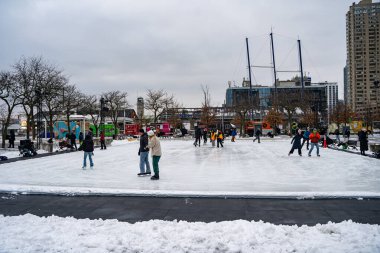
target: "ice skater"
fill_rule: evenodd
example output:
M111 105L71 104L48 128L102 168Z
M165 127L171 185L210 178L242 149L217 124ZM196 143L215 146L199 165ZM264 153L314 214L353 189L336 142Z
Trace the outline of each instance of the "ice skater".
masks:
M212 131L211 129L210 138L212 145L212 147L215 147L215 142L217 135L216 137L216 133L213 129Z
M253 141L254 143L257 139L259 144L260 142L260 137L262 133L258 127L255 133L255 139L254 137Z
M365 157L365 151L369 150L368 149L368 137L367 132L365 128L362 129L362 130L358 132L358 137L360 144L360 151L361 155L364 155Z
M101 150L106 149L105 138L105 136L104 131L101 131L100 134L100 138Z
M208 143L207 142L207 136L208 132L207 128L204 128L203 130L203 134L204 144Z
M302 156L301 148L302 149L301 141L303 138L302 132L299 128L296 134L293 138L291 142L291 144L293 144L291 149L288 154L289 157L293 153L295 149L298 149L298 152L299 156Z
M237 136L236 128L232 128L231 133L232 138L231 136L231 142L235 142L236 134Z
M79 150L83 150L84 152L83 166L82 169L86 169L86 162L88 156L89 158L90 164L90 168L93 169L94 164L92 159L94 148L94 143L90 135L86 135L85 139L79 149Z
M320 134L316 131L318 130L314 128L312 133L311 133L309 137L311 143L310 147L311 145L310 151L309 149L308 156L310 157L314 147L315 146L317 151L317 155L318 157L320 156L319 153L319 143L318 143L320 138Z
M223 146L224 135L223 132L221 130L217 130L217 135L216 133L217 137L217 148L219 148L219 144L222 148Z
M149 160L149 150L148 145L149 141L148 140L148 136L145 132L144 129L140 129L139 131L140 135L140 145L139 149L138 154L140 157L140 173L138 173L138 176L149 175L151 175L151 172ZM146 166L146 171L145 169Z
M10 129L9 143L9 147L7 148L14 148L15 137L15 133L13 129L11 131Z
M76 143L76 137L75 130L73 130L69 137L70 138L70 142L73 150L74 148L75 146L75 150L78 150Z
M307 145L306 146L308 151L309 149L309 137L310 135L309 126L305 131L303 135L303 139L301 147L302 150L303 146L305 143L305 141Z
M202 133L201 129L198 127L197 127L195 131L195 139L194 146L198 146L196 145L200 146Z
M151 129L148 133L149 139L148 147L150 150L152 158L153 164L154 175L151 178L151 180L159 180L159 166L158 164L160 159L162 155L160 143L159 139L157 138L152 130Z

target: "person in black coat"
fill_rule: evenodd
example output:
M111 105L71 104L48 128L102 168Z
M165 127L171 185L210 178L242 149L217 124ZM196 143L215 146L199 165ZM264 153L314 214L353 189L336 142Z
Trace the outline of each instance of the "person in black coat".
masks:
M289 156L293 153L295 149L298 149L298 153L301 157L302 155L301 149L302 149L301 141L303 138L302 131L299 129L296 134L293 138L291 142L292 145L293 143L291 150L290 149L288 156Z
M198 146L196 145L200 146L202 134L202 132L200 128L201 127L197 127L195 131L195 139L194 146Z
M75 146L75 150L79 150L77 148L76 141L76 137L75 130L73 130L69 137L71 144L73 150Z
M86 168L86 164L87 156L89 157L90 164L90 168L92 169L94 165L92 158L94 149L94 143L90 135L86 135L85 139L79 149L84 151L83 167L81 168L85 169Z
M80 132L79 135L79 144L82 145L84 138L83 132Z
M14 130L12 130L14 129L10 130L9 143L9 148L14 148L15 134Z
M365 151L369 150L368 149L368 136L366 131L367 130L363 128L362 130L358 132L358 137L360 144L360 149L361 155L365 155Z
M146 175L150 175L151 173L150 165L149 160L149 153L148 142L149 142L147 133L145 133L144 129L140 129L139 131L140 135L140 145L139 149L138 154L140 157L140 173L138 173L138 176ZM145 169L146 166L146 171Z
M257 138L259 144L260 142L260 136L262 133L260 129L258 127L255 133L255 139L253 139L253 142L257 141L256 140Z

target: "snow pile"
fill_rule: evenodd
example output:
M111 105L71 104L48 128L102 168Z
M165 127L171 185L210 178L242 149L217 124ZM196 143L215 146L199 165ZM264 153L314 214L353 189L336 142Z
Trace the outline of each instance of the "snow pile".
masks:
M306 226L293 226L275 225L262 222L251 222L243 220L207 223L198 222L194 223L183 221L165 221L155 220L133 224L121 222L114 220L96 220L54 217L41 217L28 214L22 216L6 217L0 215L0 252L90 252L228 252L347 252L380 252L380 226L360 224L349 221L336 224L332 223L312 227Z

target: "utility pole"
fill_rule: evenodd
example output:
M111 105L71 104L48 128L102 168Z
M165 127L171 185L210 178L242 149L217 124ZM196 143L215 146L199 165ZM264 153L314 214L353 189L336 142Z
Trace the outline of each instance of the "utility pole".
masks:
M273 65L274 77L275 93L275 98L276 112L278 107L277 102L278 102L277 99L277 76L275 60L274 45L273 38L273 34L272 29L270 35L271 43L272 59Z
M304 91L304 81L303 68L302 59L301 46L301 42L299 38L297 41L298 42L299 56L300 70L301 86L302 87L301 90L301 99L303 99Z
M249 78L249 83L250 87L249 94L249 101L251 109L251 115L250 119L253 120L252 98L252 90L251 73L251 69L250 58L249 49L248 38L246 38L247 57L248 61Z

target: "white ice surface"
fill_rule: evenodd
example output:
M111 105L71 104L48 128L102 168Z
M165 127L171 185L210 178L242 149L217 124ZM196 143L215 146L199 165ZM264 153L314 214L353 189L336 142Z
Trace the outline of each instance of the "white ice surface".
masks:
M9 217L0 216L0 252L15 253L42 252L84 252L89 253L118 252L149 252L153 253L182 252L203 252L260 252L297 252L330 253L369 253L380 252L380 225L359 224L349 221L342 222L337 224L331 223L311 227L307 226L289 226L242 220L206 223L198 222L192 223L184 221L164 221L154 220L132 224L110 220L96 220L54 217L54 216L41 218L30 214L21 216Z
M208 144L197 148L192 145L193 141L175 140L161 140L163 155L160 161L160 181L152 181L147 177L136 177L139 170L138 142L118 141L104 151L96 149L94 159L95 169L82 170L83 152L76 152L0 165L0 191L33 193L84 194L127 194L189 195L247 196L304 197L333 197L337 196L356 197L380 197L380 160L349 153L320 148L321 157L316 157L315 149L311 157L307 157L304 146L303 156L299 157L295 152L290 158L287 154L291 148L290 139L264 139L261 144L239 139L235 144L226 139L224 148L213 148Z

